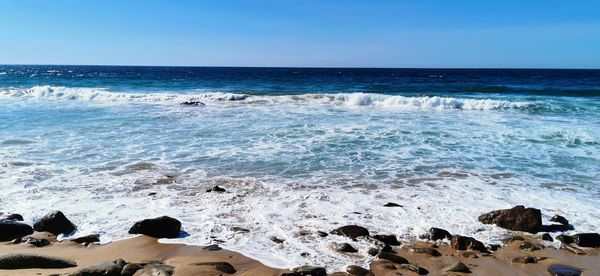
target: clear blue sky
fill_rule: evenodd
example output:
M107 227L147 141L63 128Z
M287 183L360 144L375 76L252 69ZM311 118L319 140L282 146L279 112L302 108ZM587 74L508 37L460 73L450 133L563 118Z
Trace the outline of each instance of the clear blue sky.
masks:
M429 67L505 67L600 68L600 1L509 0L497 1L478 0L474 1L452 0L429 1L377 0L273 0L269 1L231 0L198 1L172 0L0 0L0 64L78 64L270 66Z

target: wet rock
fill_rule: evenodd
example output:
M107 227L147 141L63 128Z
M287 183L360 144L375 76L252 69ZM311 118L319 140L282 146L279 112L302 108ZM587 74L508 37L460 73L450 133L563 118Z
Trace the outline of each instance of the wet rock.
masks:
M19 214L7 213L0 212L0 220L9 220L18 221L22 221L24 220L22 215Z
M600 247L600 234L596 233L579 233L581 234L576 234L572 236L573 239L575 244L582 247L592 247L597 248L595 247Z
M550 241L550 242L554 241L554 240L550 234L548 233L544 233L539 237L543 240L546 241Z
M280 244L284 242L286 240L278 238L274 236L273 236L269 238L271 239L270 240L274 242L275 243Z
M329 234L325 232L321 231L317 231L317 235L320 237L327 237Z
M121 272L126 263L123 259L117 259L112 261L107 261L91 267L84 268L74 273L70 274L70 276L121 276Z
M369 231L365 228L360 226L354 225L346 225L333 230L331 233L337 235L347 236L348 237L354 240L359 237L364 236L369 236Z
M559 215L554 215L550 220L550 221L555 222L557 222L564 225L569 225L569 221L564 217Z
M450 240L452 239L452 235L446 230L439 228L438 228L433 227L429 229L429 232L426 238L434 241L446 239Z
M31 237L25 237L27 238L18 239L21 241L18 243L24 243L29 244L36 247L42 247L50 245L50 241L46 239L39 239Z
M397 266L392 263L385 263L377 265L378 268L383 269L392 270L396 270L397 268L395 267Z
M248 229L236 226L232 227L229 229L234 232L247 233L248 233L251 231Z
M307 252L303 252L299 254L303 257L307 257L311 255Z
M340 252L355 253L359 251L351 245L347 243L342 243L340 244L336 244L336 250Z
M553 224L549 225L543 225L540 231L549 232L563 232L571 230L572 230L575 228L571 225L556 224Z
M379 254L380 250L376 248L369 248L368 250L368 254L372 256L374 256L378 254Z
M136 276L171 276L173 273L175 268L172 266L164 264L148 264L134 274Z
M414 247L409 251L411 251L418 254L424 254L436 257L441 256L441 254L438 250L431 248L422 248Z
M219 245L215 244L211 244L213 245L210 245L203 248L206 249L210 251L217 251L222 249Z
M497 251L501 246L498 244L491 244L486 247L491 251Z
M233 274L237 272L236 271L232 265L226 262L203 262L199 263L195 263L192 265L201 266L206 266L218 271L229 274Z
M392 253L386 252L381 252L376 256L380 259L383 259L388 260L394 263L399 264L407 264L409 263L408 260L398 255Z
M400 243L395 235L374 235L373 238L382 242L389 245L394 246L399 246L400 244Z
M326 268L322 267L312 266L302 266L294 268L293 268L289 270L302 276L309 276L307 275L314 276L325 276L327 275Z
M470 269L463 263L461 262L457 262L443 268L442 270L448 272L454 272L467 273L471 273Z
M485 224L495 224L500 227L515 231L521 231L533 233L536 233L540 231L542 226L541 212L539 209L531 208L526 208L521 205L508 209L496 210L479 216L478 220Z
M482 252L488 252L487 249L483 243L471 237L462 236L458 235L456 235L452 238L451 243L451 248L452 248L456 250L476 250Z
M579 276L581 275L583 270L582 269L570 266L557 264L558 265L553 265L549 266L548 271L552 276Z
M346 268L346 273L351 276L374 276L373 272L372 272L369 270L359 266L353 265L351 265Z
M166 216L163 216L155 218L147 219L140 221L136 222L129 230L129 234L141 234L157 238L177 238L181 229L181 225L180 221L174 218Z
M389 202L384 205L382 206L387 207L404 207L401 205L396 203L390 202Z
M87 244L96 242L100 242L100 235L98 234L91 234L89 235L83 236L71 239L69 240L71 241L82 244Z
M458 255L464 258L479 258L479 256L475 251L469 250L467 251L461 251Z
M48 256L39 255L33 254L9 254L7 255L0 256L0 269L20 269L43 268L64 268L73 267L77 266L75 262L69 260Z
M397 267L401 269L406 270L412 271L420 275L425 275L429 274L429 271L426 269L422 267L417 266L412 264L401 264L397 266Z
M133 276L137 271L142 269L147 264L137 263L129 263L124 265L121 271L121 276Z
M8 241L23 237L35 233L32 227L26 224L12 220L0 220L0 241Z
M525 251L531 252L532 251L540 250L546 247L540 244L534 244L530 242L526 241L524 241L519 245L519 249Z
M205 104L199 101L185 101L181 103L180 104L180 105L191 106L204 106Z
M207 192L217 192L222 193L226 192L226 189L223 188L217 185L213 187L212 188L207 190Z
M574 243L574 240L572 236L566 235L561 234L561 235L556 236L556 240L558 240L565 244L569 244Z
M49 213L35 223L33 227L35 231L42 232L44 231L49 232L55 235L63 234L67 234L71 233L78 228L60 211L55 211L50 213Z
M538 262L537 258L530 256L519 256L511 259L511 262L514 263L528 264L532 263L536 263Z

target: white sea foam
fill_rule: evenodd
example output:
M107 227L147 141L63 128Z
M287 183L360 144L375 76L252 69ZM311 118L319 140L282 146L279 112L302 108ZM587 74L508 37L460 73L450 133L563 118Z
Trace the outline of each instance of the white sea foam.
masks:
M393 108L406 110L433 109L442 110L446 109L465 110L489 110L523 108L531 104L524 102L513 102L505 100L475 99L431 96L418 96L414 97L364 93L311 94L272 96L239 94L235 93L214 92L194 93L132 93L114 92L98 88L79 88L48 86L36 86L29 89L8 89L0 90L0 98L9 98L18 97L38 99L65 100L74 100L103 103L146 103L172 105L181 103L198 101L208 104L297 104L309 105L313 104L358 107L365 106L385 108Z

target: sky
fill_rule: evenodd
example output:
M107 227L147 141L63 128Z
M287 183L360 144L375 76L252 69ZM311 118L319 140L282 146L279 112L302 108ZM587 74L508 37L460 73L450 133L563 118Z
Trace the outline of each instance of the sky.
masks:
M435 67L464 68L600 68L600 0L565 1L537 0L468 1L464 0L361 0L221 0L217 1L167 0L0 0L0 64L68 64L210 66L287 66L310 67L393 67L414 68Z

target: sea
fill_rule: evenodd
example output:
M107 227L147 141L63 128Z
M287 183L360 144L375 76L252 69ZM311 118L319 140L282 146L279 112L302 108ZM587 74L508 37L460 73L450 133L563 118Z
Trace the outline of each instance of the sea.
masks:
M444 228L454 234L472 236L486 243L500 243L509 233L499 227L478 223L477 216L492 210L522 205L541 209L545 225L554 214L564 215L575 228L570 234L600 230L600 70L282 68L78 66L30 65L0 65L0 211L21 213L29 223L53 210L62 210L78 227L77 235L100 233L104 243L133 236L126 233L136 220L165 215L181 220L185 233L170 242L204 245L215 243L279 268L310 264L339 270L350 264L367 264L369 241L353 241L334 235L320 238L316 231L328 232L345 224L363 225L373 234L395 234L406 244L433 227ZM336 252L335 243L348 242L360 250L356 254ZM225 188L227 192L206 192L214 186ZM383 207L387 202L397 203L399 207ZM276 244L272 237L285 241Z

